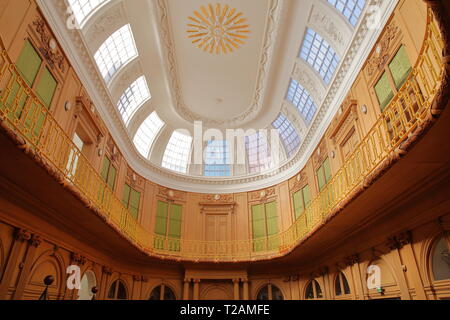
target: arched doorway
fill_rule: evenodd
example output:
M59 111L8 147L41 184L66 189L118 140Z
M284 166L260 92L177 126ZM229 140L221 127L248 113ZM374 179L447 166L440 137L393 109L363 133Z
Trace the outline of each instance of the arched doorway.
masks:
M96 284L97 286L96 277L93 271L89 270L87 271L86 271L81 280L81 288L78 292L78 300L92 300L93 297L92 288L96 286Z

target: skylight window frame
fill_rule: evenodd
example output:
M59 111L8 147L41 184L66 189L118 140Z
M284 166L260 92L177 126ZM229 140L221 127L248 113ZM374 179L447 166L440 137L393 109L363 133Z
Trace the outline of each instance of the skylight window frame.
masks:
M328 0L327 2L337 10L348 22L354 29L357 26L360 20L366 6L367 2L366 0ZM352 8L351 4L355 4ZM363 2L362 7L360 6Z
M314 69L325 84L329 85L335 74L340 62L340 58L332 46L327 40L311 28L307 28L305 34L298 56L298 58L303 60Z
M83 28L89 20L96 12L111 0L66 0L71 10L77 24L79 28ZM85 10L88 6L89 10ZM94 2L97 5L93 5Z
M297 130L294 126L284 114L280 113L276 120L271 124L278 132L283 143L287 158L291 158L299 148L301 143L300 135L299 137Z
M180 173L187 174L189 167L192 149L192 145L193 139L192 137L177 131L174 131L166 147L163 157L162 163L162 167L169 170Z
M211 140L206 143L204 154L204 158L203 173L205 177L228 177L232 175L232 170L230 162L230 147L227 140ZM218 152L220 156L216 157L212 157L211 154L214 152L210 149L213 149Z
M270 146L267 135L260 131L245 137L245 145L247 160L247 169L250 174L256 174L260 173L269 169L273 167L271 156Z
M120 70L139 55L133 34L130 24L127 24L118 29L105 40L94 55L94 59L103 78L106 84L109 84L111 81Z
M145 76L142 76L137 79L124 91L122 95L119 99L117 103L117 108L120 114L125 125L127 126L135 113L139 110L141 106L151 99L151 96Z
M153 111L141 125L133 138L133 142L136 148L140 154L144 157L148 159L149 158L152 147L158 136L164 127L166 123L160 119L156 111Z
M292 78L291 79L286 96L286 100L296 107L299 113L307 124L310 125L315 116L318 109L317 105L315 104L314 100L306 89L296 80Z

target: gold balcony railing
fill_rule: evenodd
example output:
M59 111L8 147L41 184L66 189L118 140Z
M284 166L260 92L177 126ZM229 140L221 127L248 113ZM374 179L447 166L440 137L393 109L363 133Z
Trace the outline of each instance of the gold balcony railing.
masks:
M407 80L369 132L356 148L350 157L299 218L289 229L267 239L220 242L214 242L180 239L169 239L155 235L143 228L131 215L82 153L74 144L33 91L28 86L15 66L8 57L7 52L3 50L0 57L0 118L7 127L25 140L31 149L47 162L58 175L66 181L67 186L76 190L86 202L134 244L146 253L172 259L190 261L220 261L224 262L260 260L282 256L296 247L331 215L335 213L345 202L362 187L371 176L377 175L383 162L388 161L403 142L415 132L426 120L437 92L440 87L445 68L441 58L444 42L433 14L430 8L425 40L418 59Z

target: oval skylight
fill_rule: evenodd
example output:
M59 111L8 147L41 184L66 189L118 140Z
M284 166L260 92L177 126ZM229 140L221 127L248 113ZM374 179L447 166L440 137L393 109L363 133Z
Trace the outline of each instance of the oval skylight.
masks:
M133 140L136 147L140 154L146 158L148 158L150 153L151 147L156 137L165 124L158 116L156 112L153 112L142 124L139 128Z
M300 139L298 135L296 130L289 120L282 114L280 114L277 119L273 122L273 126L278 132L285 148L287 157L291 157L300 145Z

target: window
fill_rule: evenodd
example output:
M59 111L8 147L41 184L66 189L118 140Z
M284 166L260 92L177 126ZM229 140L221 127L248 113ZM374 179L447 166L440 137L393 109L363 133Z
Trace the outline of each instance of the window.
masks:
M154 247L157 249L164 249L172 251L180 251L180 244L182 221L182 206L177 204L165 202L159 200L157 203L157 208L155 228L155 234L157 235L154 239Z
M136 147L140 154L146 158L148 158L150 153L151 147L156 137L164 125L164 123L158 116L156 112L153 112L142 124L139 128L133 140Z
M435 281L446 280L450 280L450 257L449 250L450 244L449 235L447 234L440 238L436 243L432 251L432 266L433 276Z
M253 235L254 251L272 250L278 248L278 240L270 237L278 234L278 226L277 203L274 201L269 203L256 205L252 205L252 225Z
M249 172L252 173L258 173L268 169L272 166L269 147L266 135L260 132L245 137L245 142Z
M260 290L257 295L257 300L261 301L274 300L284 300L283 295L280 289L272 284L269 284L260 289Z
M307 124L310 124L317 110L317 107L308 92L295 80L291 79L289 88L286 99L292 103L298 110L304 119Z
M337 276L335 280L335 292L336 296L347 295L351 294L350 293L350 290L348 282L345 276L341 271Z
M288 159L293 155L300 145L300 139L295 129L288 119L281 113L279 116L273 123L274 128L277 129L285 148Z
M125 284L121 280L117 280L112 284L108 293L108 299L121 300L126 300L127 298L127 292Z
M27 40L17 60L16 65L17 69L26 83L36 94L42 104L45 108L49 109L53 100L58 84L49 69L43 61L38 52L33 46L29 40ZM17 82L13 82L11 90L8 93L5 103L5 105L13 110L10 115L19 119L22 118L30 131L25 135L31 139L38 139L45 122L47 114L40 104L30 103L25 110L24 109L30 94L23 90Z
M212 141L208 141L207 146L205 150L205 156L204 175L210 177L226 176L230 176L231 172L229 149L228 142L225 140L214 140Z
M315 69L320 75L327 85L329 84L339 63L339 58L329 43L322 37L314 31L308 27L300 52L299 57L303 59Z
M188 168L189 157L192 144L192 137L187 135L182 134L176 131L174 131L170 139L165 151L162 163L162 166L167 169L182 173L186 173Z
M310 189L309 185L306 185L305 187L293 194L294 213L296 221L301 215L302 215L305 210L310 204L311 200Z
M118 30L113 34L103 43L95 54L94 57L100 71L106 83L108 83L118 70L132 59L138 55L135 43L133 37L130 25L128 24Z
M96 9L109 0L69 0L69 3L78 24L81 26L82 24L91 13L93 13L95 9Z
M382 111L387 107L395 95L401 88L406 81L412 69L407 52L405 46L401 46L397 52L394 57L385 69L385 72L381 76L377 82L374 87L376 95Z
M127 88L119 100L117 104L118 109L120 113L125 124L127 124L134 114L143 103L150 99L150 94L145 77L143 76L139 78Z
M134 218L137 219L139 215L140 200L141 194L127 184L125 184L123 195L123 201L122 199L123 204L129 211Z
M149 300L176 300L175 294L174 294L173 290L168 287L164 285L162 285L153 289L150 296Z
M332 177L329 159L327 158L319 168L316 173L319 189L321 192L331 179Z
M34 82L42 64L42 60L40 56L29 41L27 40L16 63L17 68L22 75L26 83L31 87L33 86Z
M312 299L322 299L323 297L322 291L320 286L318 282L315 280L311 280L307 286L305 294L305 299L309 300Z
M366 0L328 0L328 2L332 5L345 16L354 28L357 24L364 8Z
M108 187L112 190L114 190L115 186L115 182L117 173L117 170L113 165L111 161L108 157L105 157L104 160L102 169L101 174L102 179L107 183Z

